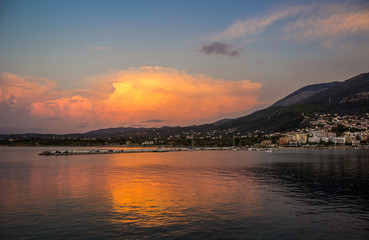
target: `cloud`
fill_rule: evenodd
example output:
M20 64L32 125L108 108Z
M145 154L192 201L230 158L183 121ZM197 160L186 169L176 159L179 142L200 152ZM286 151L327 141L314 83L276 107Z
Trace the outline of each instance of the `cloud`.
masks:
M49 80L45 78L25 77L20 77L13 74L7 73L2 73L0 77L0 103L9 105L14 107L16 105L23 105L33 101L47 99L50 97L55 95L58 90L56 90L56 85L54 81Z
M236 50L232 49L232 47L226 44L217 41L209 44L204 44L200 50L199 51L207 55L215 54L220 55L228 56L233 57L238 57L240 53L239 54L239 50Z
M88 47L94 50L99 51L106 51L111 50L111 47L105 46L99 46L91 44L88 44Z
M56 86L54 82L44 78L26 77L20 77L16 75L8 73L2 73L0 79L0 86L2 90L12 94L18 97L22 96L23 97L28 97L34 93L41 94Z
M16 97L14 95L3 92L2 88L1 90L0 88L0 104L5 104L13 107L14 106L16 105L17 101Z
M230 81L210 78L203 75L191 75L183 71L179 71L175 69L159 67L139 67L94 77L88 80L87 88L82 91L83 95L76 95L74 90L56 91L56 84L52 81L44 79L34 86L34 79L23 78L12 75L7 76L11 78L18 79L22 86L13 87L13 82L8 79L2 79L1 98L4 103L8 103L8 108L14 108L13 113L1 108L0 120L4 123L12 123L12 119L16 118L18 124L31 127L58 128L69 132L80 131L81 122L86 123L86 127L96 128L116 126L123 122L129 125L136 125L143 122L148 126L153 126L165 121L166 125L182 125L199 124L219 119L223 117L238 116L258 103L258 97L261 84L252 82L248 80ZM13 100L8 96L14 96L17 101L14 107L11 107ZM18 117L21 113L24 115L21 120ZM49 121L52 119L62 119L59 121Z
M33 131L39 128L38 132L53 132L58 133L73 130L68 128L75 120L72 118L62 118L57 116L35 115L31 113L33 103L50 101L52 99L58 99L62 96L68 97L74 92L58 89L56 82L45 78L40 78L27 76L23 77L8 73L2 73L0 76L0 129L5 129L5 132L10 133L17 133ZM57 119L58 117L62 121L50 121L53 119Z
M280 8L274 8L267 12L264 16L246 19L237 21L225 30L213 35L211 38L215 41L234 41L242 39L245 46L248 42L257 40L259 36L271 29L278 39L291 40L300 42L307 41L320 41L323 46L335 45L334 43L345 37L362 33L367 34L369 31L369 12L368 8L348 2L340 4L315 4L295 6L291 6Z
M286 34L284 38L293 39L297 41L305 41L320 40L325 41L334 38L340 38L358 33L362 33L369 32L369 10L348 11L344 9L337 9L334 13L327 14L327 12L332 12L332 9L327 9L318 15L317 15L300 19L294 22L291 22L283 29Z
M148 123L158 123L165 122L165 120L157 119L152 119L144 121L141 122Z
M295 16L311 8L306 6L292 6L294 7L289 7L282 9L273 9L267 13L264 17L258 17L241 21L237 21L225 30L213 36L214 39L233 40L242 37L248 38L261 33L265 31L267 27L271 26L275 22L282 19Z
M66 117L93 117L92 104L90 100L77 95L70 98L62 98L53 100L49 100L44 102L39 102L31 103L30 108L31 113L35 115L49 116Z
M249 108L257 103L257 98L259 90L261 86L259 83L253 83L247 80L233 81L227 81L219 79L212 79L202 75L191 76L185 72L167 68L157 67L142 67L140 68L121 71L102 78L113 85L114 91L109 93L106 99L102 101L104 112L103 116L113 121L142 122L149 118L154 119L166 119L167 124L190 124L194 122L200 122L208 120L224 114L232 114L245 111Z
M86 123L81 123L77 125L76 128L83 129L84 129L89 125Z

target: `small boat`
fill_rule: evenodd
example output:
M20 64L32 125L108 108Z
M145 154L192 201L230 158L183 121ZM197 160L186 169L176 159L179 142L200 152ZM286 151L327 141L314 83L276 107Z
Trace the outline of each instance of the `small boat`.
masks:
M164 148L159 148L157 149L152 151L155 152L169 152L169 150Z

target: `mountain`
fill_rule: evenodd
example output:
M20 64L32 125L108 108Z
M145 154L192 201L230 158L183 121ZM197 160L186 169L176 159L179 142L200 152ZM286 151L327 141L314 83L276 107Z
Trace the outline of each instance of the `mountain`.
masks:
M156 128L136 128L130 127L126 128L122 127L117 127L119 128L111 128L101 129L90 131L85 133L84 136L93 137L98 137L117 136L135 136L144 135L154 130Z
M345 112L358 112L368 110L369 106L369 73L363 73L331 87L323 91L317 93L307 98L300 101L299 103L306 103L318 106L327 107L332 111Z
M287 131L303 127L309 125L304 119L304 115L310 115L313 113L326 113L361 114L369 112L369 73L363 73L347 80L343 82L334 82L307 86L298 90L265 109L257 111L249 115L224 122L218 129L235 129L239 132L248 132L258 130L269 132Z
M273 104L272 106L289 106L299 102L317 93L337 85L341 83L336 81L336 82L325 83L310 85L304 87L290 94L289 95Z

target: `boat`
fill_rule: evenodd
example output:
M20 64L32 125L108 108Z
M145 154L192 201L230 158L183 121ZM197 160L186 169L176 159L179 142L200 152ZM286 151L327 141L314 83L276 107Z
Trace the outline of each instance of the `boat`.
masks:
M159 148L152 151L154 152L169 152L169 150L161 147L162 148Z

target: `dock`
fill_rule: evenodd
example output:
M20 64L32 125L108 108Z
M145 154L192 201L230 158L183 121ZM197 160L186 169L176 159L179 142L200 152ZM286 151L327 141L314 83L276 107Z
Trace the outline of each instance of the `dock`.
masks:
M77 155L100 154L108 154L129 153L157 153L172 152L189 151L193 151L220 150L232 150L232 148L223 147L223 148L216 147L204 148L165 148L161 147L161 148L150 148L128 149L85 149L63 150L47 150L40 153L39 154L39 155L50 156L54 156Z
M39 155L51 156L68 155L78 155L97 154L106 154L127 153L135 153L156 152L168 152L173 150L171 149L167 149L160 148L156 149L90 149L70 150L49 150L41 152Z

